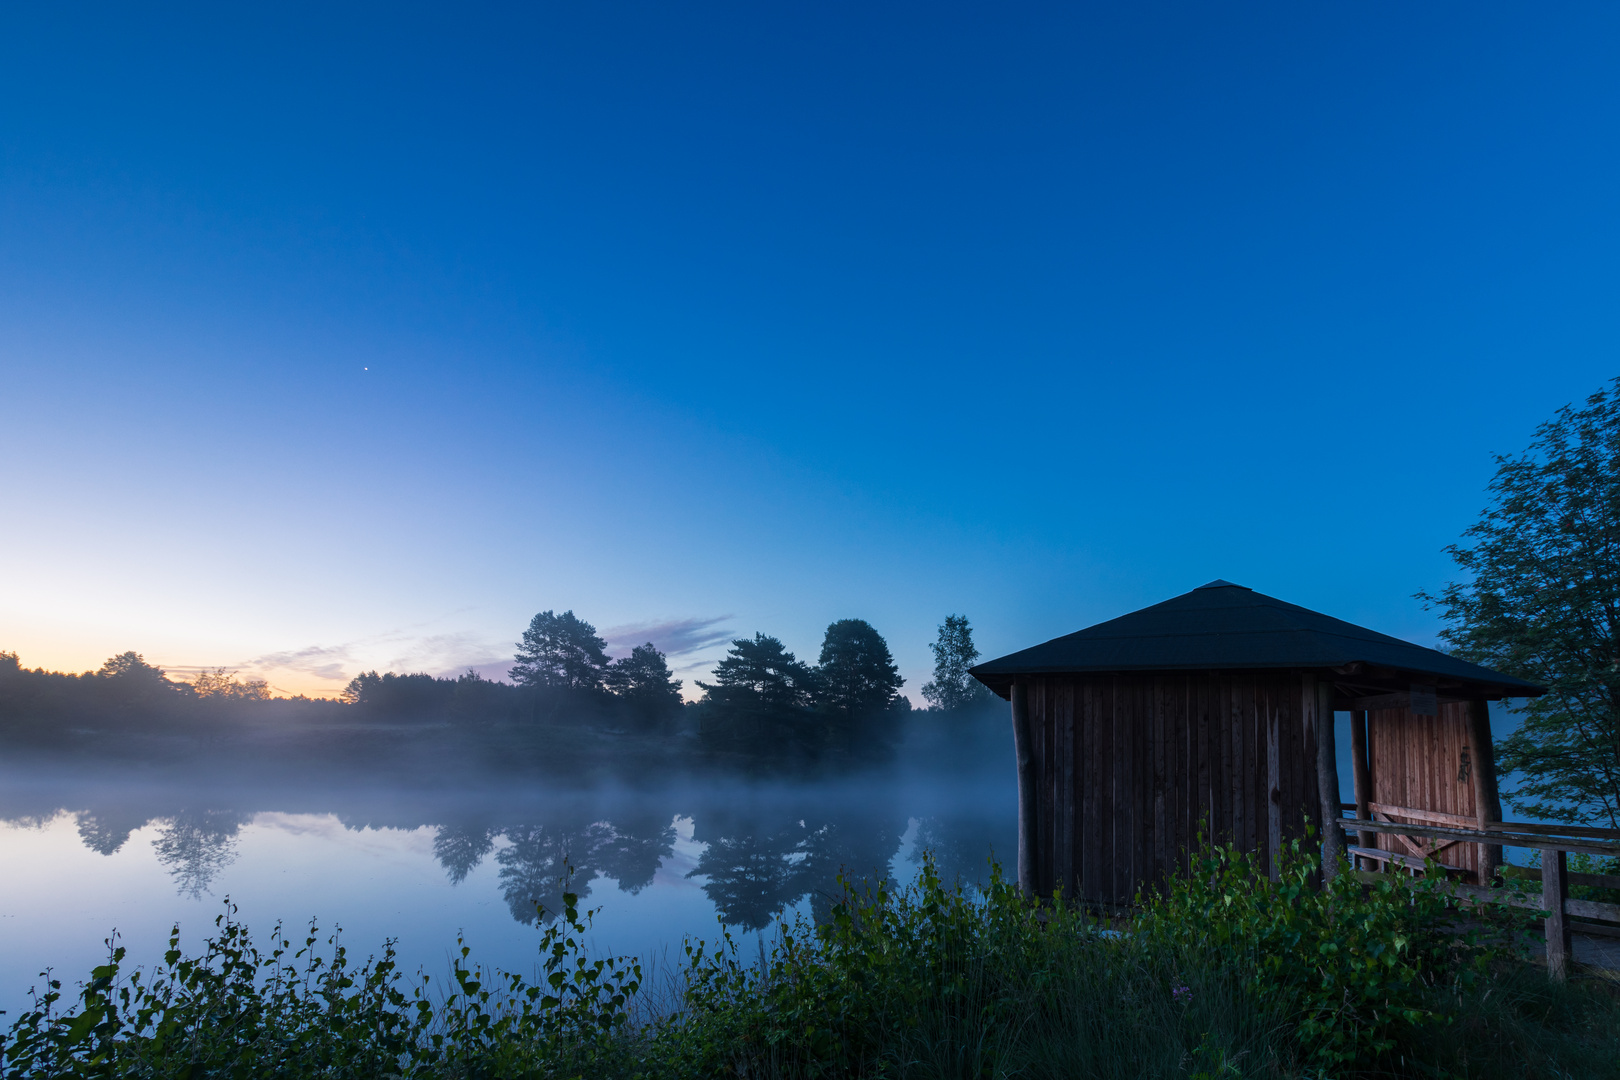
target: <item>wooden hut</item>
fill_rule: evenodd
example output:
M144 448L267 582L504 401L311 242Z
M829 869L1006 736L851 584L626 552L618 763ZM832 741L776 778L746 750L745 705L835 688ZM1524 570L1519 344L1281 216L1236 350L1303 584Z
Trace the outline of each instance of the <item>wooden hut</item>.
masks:
M1312 821L1334 866L1341 849L1337 830L1322 831L1321 822L1341 816L1334 713L1350 712L1357 815L1408 824L1467 825L1500 821L1487 701L1542 693L1521 680L1222 581L1215 581L1173 599L979 665L970 673L1011 704L1019 784L1019 880L1027 891L1048 896L1055 888L1096 907L1119 907L1184 864L1202 824L1216 842L1231 841L1268 859ZM1366 833L1352 849L1359 861L1418 865L1429 855L1476 881L1501 851L1463 843L1434 848L1431 841Z

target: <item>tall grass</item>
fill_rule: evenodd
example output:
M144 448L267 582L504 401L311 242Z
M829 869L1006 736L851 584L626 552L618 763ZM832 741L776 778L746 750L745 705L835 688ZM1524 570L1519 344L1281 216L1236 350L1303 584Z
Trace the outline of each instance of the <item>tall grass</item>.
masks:
M1116 932L1062 901L1032 904L995 871L988 887L971 891L943 883L930 860L908 889L851 889L823 924L785 923L768 952L745 957L731 938L686 944L679 976L665 997L648 988L636 961L588 956L581 946L590 921L573 896L543 935L537 981L475 966L463 947L447 987L401 974L388 945L380 958L355 967L334 937L311 931L299 944L276 930L262 953L228 913L200 956L184 957L175 943L154 972L125 972L118 948L71 996L53 981L5 1037L5 1077L833 1077L1620 1077L1620 1000L1602 983L1555 986L1514 951L1515 915L1461 909L1438 882L1362 884L1346 874L1321 887L1313 857L1288 851L1277 883L1249 855L1211 846L1162 895L1143 899L1137 917Z

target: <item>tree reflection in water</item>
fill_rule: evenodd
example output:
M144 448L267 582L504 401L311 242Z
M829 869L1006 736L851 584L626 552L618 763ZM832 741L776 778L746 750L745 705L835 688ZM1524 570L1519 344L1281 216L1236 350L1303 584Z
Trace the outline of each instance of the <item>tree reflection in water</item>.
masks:
M496 854L503 894L514 919L526 924L549 923L561 910L563 892L571 890L583 898L589 894L591 881L596 875L588 858L595 842L593 832L605 832L610 828L604 824L572 828L543 824L508 827L505 832L509 845ZM564 886L569 867L573 872L573 879Z
M87 848L100 854L109 856L119 851L134 831L145 826L152 817L149 813L123 806L98 807L76 814L78 835Z
M915 840L915 850L932 852L941 879L952 884L978 885L986 883L990 875L990 857L1002 858L1007 851L1016 854L1016 819L1010 822L981 815L942 814L921 818Z
M690 873L726 924L749 931L767 928L776 914L808 899L811 917L823 921L842 890L840 874L853 886L893 885L893 863L909 820L899 806L920 801L916 793L808 785L770 789L622 793L597 792L576 802L502 803L501 798L448 800L438 806L384 804L380 810L363 803L343 816L351 829L369 825L410 830L438 822L432 853L452 885L460 885L493 853L500 891L514 919L526 924L549 922L562 907L563 877L572 870L571 890L586 897L599 876L613 879L619 889L634 894L650 886L675 849L677 814L693 821L693 840L703 846ZM128 803L97 803L75 814L78 837L86 848L108 856L125 849L133 831L155 823L154 852L182 895L198 899L209 893L219 873L236 859L238 832L254 811L134 791ZM935 804L919 818L914 848L932 850L944 878L972 884L987 878L989 852L1012 850L1015 816L998 801L952 787L923 793ZM54 816L37 805L7 806L6 822L46 821Z
M748 819L726 814L711 816L695 830L695 838L709 844L688 877L707 877L704 890L725 923L747 930L765 929L777 913L809 896L813 918L821 922L843 890L840 875L854 888L892 884L891 862L898 849L907 819L879 807L855 807L841 812L799 817L784 810Z
M877 807L850 808L825 818L809 839L806 858L802 865L814 920L819 924L829 919L831 906L845 893L846 889L884 888L892 891L895 884L891 867L907 825L907 819Z
M446 871L451 885L459 885L477 867L493 848L498 829L488 824L459 822L439 826L434 843L435 858Z
M561 909L563 891L573 891L582 898L589 894L592 881L599 875L614 878L621 889L635 894L651 882L662 860L672 854L675 834L672 815L661 824L656 819L627 821L617 824L606 821L517 825L504 829L509 844L496 854L503 893L514 918L523 923L550 922Z
M167 868L181 895L199 899L207 892L214 877L236 858L236 838L244 817L235 811L186 809L176 814L162 825L153 846L159 862Z
M803 820L755 822L742 827L732 823L728 835L714 833L698 822L693 837L708 845L688 877L707 877L704 891L726 924L754 931L768 926L774 914L797 900L805 891L804 876L801 870L807 831Z
M621 890L635 895L651 884L662 862L673 854L676 835L673 813L648 811L618 816L609 826L609 833L594 853L595 864L602 875L614 879Z

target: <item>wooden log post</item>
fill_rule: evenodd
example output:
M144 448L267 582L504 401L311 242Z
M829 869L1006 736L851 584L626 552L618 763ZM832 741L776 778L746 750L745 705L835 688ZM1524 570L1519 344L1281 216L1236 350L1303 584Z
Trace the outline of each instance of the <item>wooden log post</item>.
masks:
M1321 857L1324 882L1331 880L1337 875L1344 852L1343 832L1337 824L1342 815L1333 704L1335 687L1331 679L1316 679L1306 676L1307 688L1314 682L1313 710L1316 723L1316 765L1321 813Z
M1369 720L1367 710L1355 710L1350 713L1352 754L1353 789L1357 820L1371 820L1369 804L1372 800L1372 780L1370 764ZM1361 831L1358 835L1358 845L1368 849L1376 846L1376 833Z
M1572 931L1565 910L1568 893L1567 853L1563 850L1544 851L1542 870L1543 895L1542 906L1549 914L1545 921L1546 955L1549 977L1561 982L1566 980L1572 945Z
M1027 680L1014 679L1011 692L1011 707L1018 790L1018 884L1026 897L1033 898L1037 895L1035 866L1036 846L1036 790L1029 713Z
M1478 829L1486 831L1489 825L1503 820L1496 774L1493 739L1490 726L1488 700L1468 701L1467 709L1473 765L1475 805ZM1480 885L1492 886L1502 864L1504 851L1500 845L1480 844Z

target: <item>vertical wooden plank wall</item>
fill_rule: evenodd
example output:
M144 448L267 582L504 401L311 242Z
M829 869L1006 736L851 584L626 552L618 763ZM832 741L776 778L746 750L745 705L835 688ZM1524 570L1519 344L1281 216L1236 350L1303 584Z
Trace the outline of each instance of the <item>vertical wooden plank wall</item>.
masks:
M1216 843L1231 842L1271 859L1273 819L1281 842L1303 836L1305 821L1319 817L1314 724L1303 706L1301 677L1291 673L1221 674L1174 675L1038 676L1028 679L1030 739L1037 796L1032 884L1044 896L1061 887L1065 896L1104 906L1129 905L1137 892L1184 868L1202 826ZM1278 800L1272 803L1267 728L1275 722Z
M1480 767L1493 768L1491 756L1474 747L1467 703L1440 704L1438 717L1412 715L1405 709L1374 710L1368 713L1368 749L1371 767L1372 803L1404 807L1456 817L1455 826L1473 829L1477 821L1476 784ZM1477 881L1481 850L1475 844L1456 844L1440 849L1435 857L1444 864L1461 867ZM1390 834L1377 834L1380 849L1415 854L1406 844ZM1414 817L1396 814L1390 819L1418 823ZM1463 750L1468 750L1468 767L1463 772ZM1433 821L1429 824L1449 824L1444 821Z

